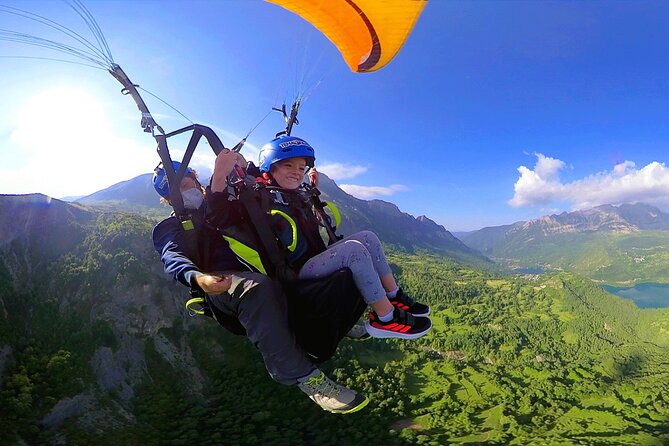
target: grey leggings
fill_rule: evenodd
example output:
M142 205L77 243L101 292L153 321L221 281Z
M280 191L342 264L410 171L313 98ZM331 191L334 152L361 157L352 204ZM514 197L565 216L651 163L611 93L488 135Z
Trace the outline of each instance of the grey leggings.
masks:
M387 296L386 292L381 283L380 278L391 272L379 240L375 233L368 231L362 231L345 238L333 244L323 252L311 258L304 264L299 273L299 277L303 279L313 279L327 276L342 268L348 267L352 272L355 283L367 304L371 304Z

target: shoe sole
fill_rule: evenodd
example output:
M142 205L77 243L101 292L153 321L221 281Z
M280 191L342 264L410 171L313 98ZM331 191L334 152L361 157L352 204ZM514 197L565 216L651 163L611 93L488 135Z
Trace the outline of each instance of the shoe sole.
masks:
M365 341L371 338L372 336L368 334L364 335L366 336L357 337L353 337L345 336L345 339L356 342L360 342Z
M423 313L414 313L408 312L415 316L418 317L426 317L430 315L430 309L428 309L427 312Z
M405 333L395 332L388 330L378 329L374 327L369 323L365 323L367 331L372 337L377 338L389 338L412 339L416 339L421 337L427 334L431 330L432 326L431 324L425 331L418 333L409 334Z
M359 403L359 404L352 408L347 410L329 410L324 408L324 410L337 414L348 414L356 412L364 408L369 403L369 399L365 396L363 401Z

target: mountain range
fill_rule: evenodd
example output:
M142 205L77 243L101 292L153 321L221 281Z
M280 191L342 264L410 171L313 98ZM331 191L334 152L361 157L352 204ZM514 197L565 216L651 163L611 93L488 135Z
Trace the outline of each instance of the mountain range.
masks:
M143 174L128 180L120 182L104 189L85 196L76 198L71 201L85 205L99 207L113 210L117 210L150 215L158 217L166 215L170 212L167 207L160 204L159 197L152 185L152 174Z
M447 256L456 260L481 266L490 264L489 260L474 250L468 247L443 227L424 215L416 217L401 211L395 204L381 200L361 200L348 194L338 187L335 182L323 174L320 174L319 187L323 194L324 199L330 200L336 204L340 211L342 218L340 233L349 234L366 229L374 231L383 242L395 245L409 252L423 250Z
M443 227L425 216L414 217L401 211L396 205L382 200L361 200L346 193L332 180L324 174L319 173L319 188L322 193L322 199L334 202L340 211L342 221L338 232L344 235L367 229L375 232L383 242L412 253L421 250L449 257L459 261L480 266L491 265L489 260L473 249L467 246ZM157 217L167 215L171 209L160 204L156 193L151 184L151 174L144 174L81 198L74 202L108 209L120 210Z
M589 209L546 216L534 220L487 228L459 235L465 244L498 261L513 267L541 267L547 269L563 269L576 271L593 279L614 283L665 282L669 281L669 270L665 266L669 256L669 215L651 205L636 203L616 206L604 205Z
M669 215L655 207L643 203L599 206L594 208L545 216L535 219L455 235L425 216L415 217L402 211L394 204L381 200L360 200L346 193L324 174L320 174L320 188L323 199L333 201L340 210L342 221L338 232L345 235L366 229L375 231L384 243L408 253L424 252L444 256L465 264L496 271L513 270L568 270L578 272L594 280L620 285L642 282L669 282L669 271L664 266L669 259ZM151 174L145 174L76 200L79 203L109 210L122 210L156 218L166 215L170 209L160 204L151 185Z

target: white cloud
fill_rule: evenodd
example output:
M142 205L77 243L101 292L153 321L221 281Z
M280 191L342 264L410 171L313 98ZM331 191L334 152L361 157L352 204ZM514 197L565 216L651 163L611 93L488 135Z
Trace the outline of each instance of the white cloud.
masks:
M612 170L596 173L569 183L561 183L558 173L567 165L562 161L537 153L537 162L533 170L521 165L518 169L520 176L514 186L514 196L508 203L514 207L544 205L554 202L569 202L575 210L605 204L615 204L627 202L642 202L664 206L669 205L669 169L662 163L652 162L640 169L636 169L635 163L627 160L614 166Z
M623 162L618 164L614 166L613 172L617 175L620 176L627 174L628 172L633 170L635 166L636 166L634 162L630 161L625 161Z
M317 168L319 171L325 174L330 178L336 181L337 180L348 179L353 178L361 174L366 172L368 168L364 166L354 165L346 165L339 163L330 163L328 164L318 165Z
M361 199L369 199L392 195L398 192L404 192L409 190L406 186L398 184L387 186L364 186L347 184L343 184L339 187L349 194Z
M556 159L544 156L543 154L537 153L537 162L535 166L535 173L545 180L548 181L554 181L558 180L559 171L567 165L563 161Z

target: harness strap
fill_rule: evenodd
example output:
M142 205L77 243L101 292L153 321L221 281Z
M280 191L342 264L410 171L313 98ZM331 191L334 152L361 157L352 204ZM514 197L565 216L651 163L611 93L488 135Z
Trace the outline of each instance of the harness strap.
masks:
M211 128L196 123L164 135L153 135L158 144L157 150L163 165L170 187L170 193L169 198L176 217L179 221L183 230L185 246L192 260L199 265L205 265L210 260L201 258L200 253L208 253L208 246L204 245L204 249L198 249L198 240L196 228L204 223L200 213L185 209L182 196L179 187L195 150L203 136L217 155L225 148L219 138ZM179 170L175 172L166 139L186 132L192 132L191 136L181 163Z
M336 228L332 223L330 216L326 213L324 209L328 204L325 202L321 201L319 197L321 193L316 187L307 186L307 190L311 204L313 205L315 213L325 228L328 235L328 246L344 238L343 236L336 234Z
M281 251L274 234L270 226L268 216L261 210L269 208L268 196L259 190L254 190L244 187L240 189L239 198L245 210L262 246L264 253L267 258L267 262L264 262L269 276L275 275L282 283L291 282L297 279L296 273L289 268L286 255ZM261 202L260 205L256 198L259 194Z

